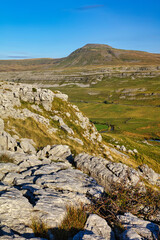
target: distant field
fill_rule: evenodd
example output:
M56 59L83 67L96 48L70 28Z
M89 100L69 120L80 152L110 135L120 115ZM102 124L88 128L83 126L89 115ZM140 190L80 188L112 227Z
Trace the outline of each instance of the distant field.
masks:
M147 163L159 172L160 170L160 142L149 141L152 139L160 139L160 76L155 78L149 78L131 79L127 78L123 79L113 78L105 78L100 82L88 88L82 88L73 86L67 87L60 87L59 90L69 95L69 100L77 105L95 124L98 130L103 132L109 130L108 132L102 133L104 140L115 145L119 144L122 145L124 144L128 149L132 149L136 148L141 155L136 159L141 163ZM114 130L112 132L110 126L114 126ZM143 141L148 139L148 144Z

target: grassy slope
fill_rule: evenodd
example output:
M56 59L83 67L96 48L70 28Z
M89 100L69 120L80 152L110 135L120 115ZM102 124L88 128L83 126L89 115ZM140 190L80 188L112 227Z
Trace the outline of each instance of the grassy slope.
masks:
M52 104L52 111L47 111L40 105L42 112L37 111L32 108L32 104L27 102L21 101L21 106L15 108L22 109L28 109L32 112L39 114L47 119L49 119L50 125L49 127L41 123L30 117L23 119L16 119L12 117L4 119L5 123L5 130L12 135L17 135L21 138L28 138L34 140L36 149L39 149L48 145L61 144L65 144L69 145L73 153L77 154L85 151L91 154L95 153L100 154L101 152L99 148L99 143L96 144L87 138L83 136L84 130L81 126L76 124L75 122L79 118L76 116L74 108L67 102L55 97ZM64 123L74 131L73 138L78 138L83 141L84 145L80 145L80 144L73 140L68 138L68 134L64 130L60 128L60 124L56 121L51 118L55 116L55 114L53 111L58 111L58 116L61 116L64 121ZM47 131L51 128L56 128L58 131L51 133ZM70 113L70 117L67 116L66 113ZM92 132L91 128L90 130L91 134Z
M143 143L144 139L156 138L160 138L160 96L151 94L153 93L160 94L160 77L155 77L157 78L125 79L112 78L110 79L106 78L102 81L92 87L88 88L70 87L60 88L61 91L68 94L71 101L75 102L82 111L93 121L98 123L97 128L99 130L104 129L104 123L115 125L115 131L102 134L106 141L115 145L120 144L120 145L124 144L128 149L132 149L136 148L140 154L134 159L140 163L146 163L154 168L155 170L160 172L160 143L149 142L150 145ZM135 95L133 96L127 96L128 92ZM106 100L109 104L102 103ZM120 98L121 96L125 96L125 98ZM90 95L92 94L98 94L96 95ZM151 95L144 95L149 94Z

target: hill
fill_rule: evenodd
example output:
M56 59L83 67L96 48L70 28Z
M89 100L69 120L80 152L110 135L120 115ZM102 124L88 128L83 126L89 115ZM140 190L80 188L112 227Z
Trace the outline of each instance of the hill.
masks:
M88 44L83 47L78 49L70 54L67 58L61 60L58 64L60 66L68 67L77 66L82 67L80 66L95 65L109 65L134 64L148 64L152 63L159 64L160 62L160 54L154 54L140 51L126 50L122 50L114 48L108 45L98 44Z
M78 49L71 53L68 57L56 59L46 58L38 59L16 60L0 60L0 71L12 71L35 70L40 70L66 68L76 67L93 66L99 66L122 65L155 65L160 64L160 54L155 54L141 51L127 50L123 50L110 47L112 46L101 44L88 44Z

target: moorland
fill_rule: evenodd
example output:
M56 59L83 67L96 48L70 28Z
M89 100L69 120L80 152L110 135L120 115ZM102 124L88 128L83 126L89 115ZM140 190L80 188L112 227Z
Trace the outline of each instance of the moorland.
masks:
M105 141L110 145L120 149L124 144L123 153L127 149L136 149L139 154L132 156L139 164L146 163L160 173L160 79L160 54L155 54L137 51L122 50L113 48L107 45L93 44L88 44L82 48L78 49L65 58L59 59L44 59L14 60L0 61L0 80L4 80L35 84L41 87L46 87L52 90L59 90L68 95L71 102L76 104L95 125Z

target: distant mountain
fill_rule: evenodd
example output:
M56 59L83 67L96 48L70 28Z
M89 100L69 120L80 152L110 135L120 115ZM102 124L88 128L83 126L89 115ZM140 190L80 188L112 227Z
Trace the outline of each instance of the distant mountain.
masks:
M129 50L122 50L114 48L108 45L100 44L88 44L81 48L80 48L73 52L67 57L61 60L58 65L67 67L76 66L97 65L111 65L116 64L116 65L125 63L126 64L151 64L156 63L160 64L160 54L154 54L146 52Z
M120 65L144 65L148 64L149 65L160 64L160 54L155 54L141 51L127 50L123 50L110 47L112 46L101 44L87 44L81 48L77 49L68 56L64 58L54 59L49 58L20 60L0 60L0 71L33 70L43 69L62 68L74 67L93 66L97 66Z

